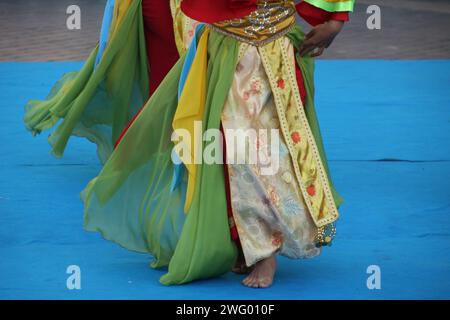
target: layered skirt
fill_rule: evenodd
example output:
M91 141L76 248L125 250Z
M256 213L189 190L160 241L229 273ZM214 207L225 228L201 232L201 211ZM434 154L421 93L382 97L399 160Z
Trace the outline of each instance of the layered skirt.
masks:
M172 69L125 134L98 176L92 180L82 194L85 207L85 226L87 230L100 232L107 239L115 242L128 249L153 254L153 267L168 267L168 272L161 279L162 284L177 284L220 275L229 271L236 260L238 243L249 266L276 253L292 258L306 258L318 255L322 244L328 243L334 232L333 223L338 218L337 208L342 201L331 183L313 103L313 59L296 56L295 52L301 46L304 36L299 27L294 27L285 35L263 46L257 47L222 34L206 27L200 34L194 59L188 73L182 93L178 94L188 62L185 54ZM226 159L225 163L215 162L185 163L186 171L178 172L177 184L174 188L173 133L177 128L191 131L197 121L201 122L201 131L215 130L224 133L223 148L217 159ZM261 132L255 138L246 140L245 149L233 147L237 130ZM199 140L201 152L207 150L218 142L211 138ZM261 161L232 161L237 158L248 160L246 151L255 152ZM299 73L306 89L306 99L302 99L297 84ZM237 229L238 241L231 236L230 227ZM278 133L277 140L269 133Z

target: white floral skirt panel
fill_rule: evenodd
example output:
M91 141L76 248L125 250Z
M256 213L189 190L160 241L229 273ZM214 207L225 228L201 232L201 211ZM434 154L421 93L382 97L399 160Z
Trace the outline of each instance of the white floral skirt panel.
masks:
M320 249L315 246L315 236L317 229L311 218L296 180L291 157L280 130L280 126L270 84L257 47L243 44L246 48L239 61L231 88L222 115L222 123L225 134L231 201L233 215L247 265L249 266L276 253L292 258L310 258L320 254ZM295 63L293 47L287 49L292 55L292 63ZM284 45L291 46L287 38Z

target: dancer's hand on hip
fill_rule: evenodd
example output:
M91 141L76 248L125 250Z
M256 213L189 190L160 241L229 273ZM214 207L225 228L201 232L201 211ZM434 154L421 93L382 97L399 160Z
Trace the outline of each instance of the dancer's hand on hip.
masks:
M309 54L313 57L316 57L322 55L325 49L329 47L335 38L343 28L344 21L331 20L325 23L316 26L305 36L305 40L298 53L302 56Z

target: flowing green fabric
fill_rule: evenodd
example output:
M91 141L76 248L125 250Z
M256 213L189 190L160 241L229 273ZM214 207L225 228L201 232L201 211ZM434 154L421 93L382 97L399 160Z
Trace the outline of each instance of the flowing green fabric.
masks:
M129 121L148 99L149 93L148 69L143 24L141 1L133 1L113 34L111 31L111 38L101 59L94 71L94 67L98 49L97 45L80 71L66 74L54 86L46 100L42 101L31 100L26 106L24 119L26 126L33 134L37 134L54 126L61 120L61 122L49 138L53 154L58 157L62 156L70 135L85 137L97 144L97 152L101 161L105 162L111 153L115 141Z
M187 214L183 214L187 181L185 177L178 188L170 193L173 168L171 154L174 145L171 140L172 122L177 106L177 89L184 59L184 55L169 73L127 132L97 178L90 183L83 193L85 205L85 226L87 230L100 231L104 237L132 250L151 253L154 257L152 267L168 266L168 272L159 280L164 284L179 284L220 275L230 270L237 257L237 251L229 231L223 164L198 165L197 180L193 201ZM220 129L220 116L232 83L238 52L239 43L235 40L213 32L209 37L208 48L207 94L203 122L203 130Z

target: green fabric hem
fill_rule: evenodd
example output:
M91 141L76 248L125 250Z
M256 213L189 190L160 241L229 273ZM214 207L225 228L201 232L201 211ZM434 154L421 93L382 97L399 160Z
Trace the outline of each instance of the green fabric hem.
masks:
M161 283L167 285L187 283L194 280L203 279L219 276L230 271L237 258L237 248L230 235L227 213L227 205L223 165L219 164L207 165L198 165L197 180L193 201L189 210L180 240L170 263L168 273L160 279ZM203 130L220 129L221 114L233 81L234 71L236 67L240 43L233 39L211 31L209 36L208 51L208 57L215 57L208 63L207 86L207 94L203 122ZM203 141L203 151L206 145Z
M334 2L336 3L326 1L324 0L302 0L314 6L329 12L353 12L354 6L354 0L343 2Z
M220 276L230 271L237 258L237 248L230 235L228 219L223 165L198 165L196 187L192 204L187 214L183 213L187 181L185 176L180 185L174 192L169 192L174 168L170 157L173 146L171 141L172 127L172 120L177 107L177 88L184 59L184 55L169 73L131 126L97 178L88 185L82 195L85 206L85 229L101 232L103 236L130 250L150 252L155 259L151 266L156 268L168 266L168 271L159 281L165 285L182 284L196 280ZM238 55L239 44L236 40L211 32L208 45L208 57L212 57L208 63L207 78L207 95L203 120L204 130L220 128L220 117L232 83Z

